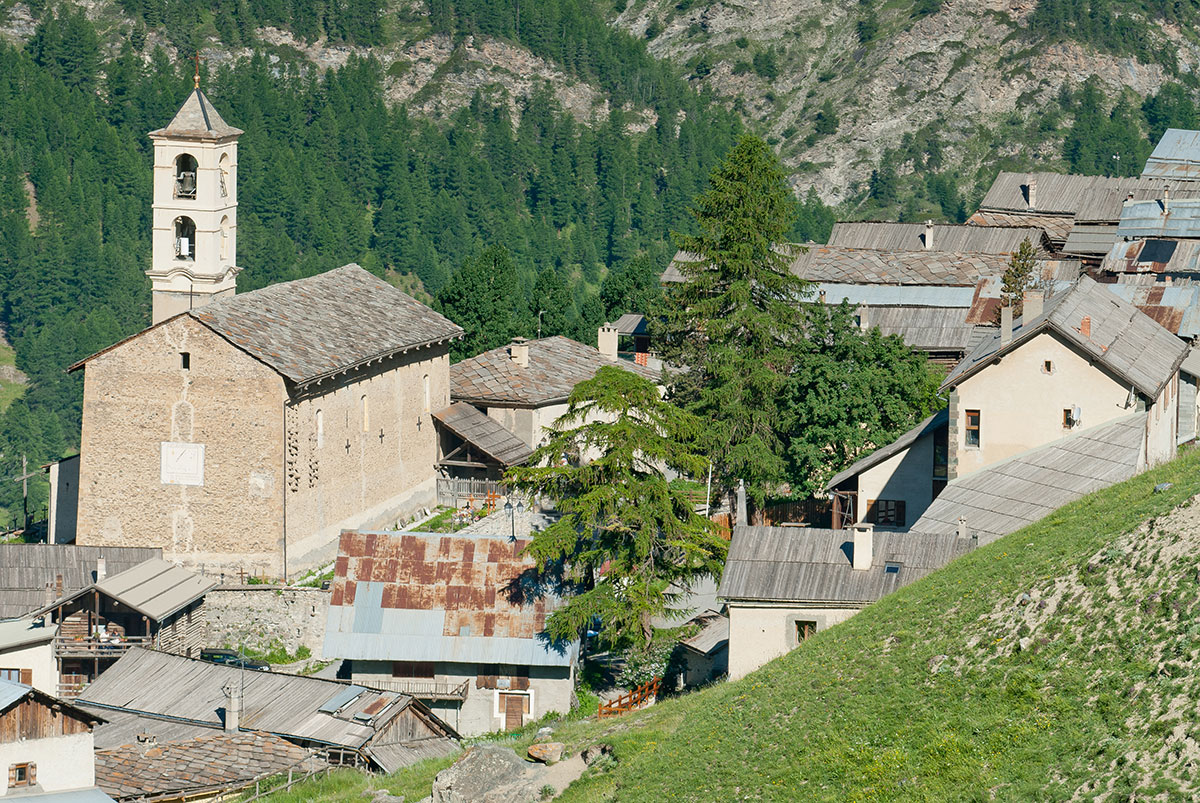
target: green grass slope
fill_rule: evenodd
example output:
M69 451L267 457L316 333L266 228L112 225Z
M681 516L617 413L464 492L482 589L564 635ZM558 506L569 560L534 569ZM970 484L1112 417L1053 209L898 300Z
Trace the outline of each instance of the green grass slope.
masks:
M599 741L613 744L616 760L593 768L557 799L566 803L606 801L757 801L1130 800L1193 800L1200 792L1193 771L1200 754L1200 673L1200 506L1191 503L1200 490L1200 449L1150 472L1069 505L1041 522L985 547L861 612L744 679L674 699L617 720L561 722L555 733L574 752ZM510 741L519 753L532 740L533 727ZM1163 481L1174 485L1161 494L1152 490Z

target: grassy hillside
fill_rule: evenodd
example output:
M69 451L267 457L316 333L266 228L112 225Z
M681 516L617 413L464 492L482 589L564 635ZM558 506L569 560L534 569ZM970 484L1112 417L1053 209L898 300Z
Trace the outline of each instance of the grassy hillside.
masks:
M893 800L1060 800L1077 795L1086 799L1193 800L1199 791L1191 767L1200 751L1200 727L1195 724L1200 688L1195 669L1200 650L1200 577L1195 556L1200 549L1200 511L1191 500L1200 490L1200 451L1189 451L1172 463L1065 507L1044 521L966 556L953 565L883 600L739 682L718 685L619 720L567 722L555 734L575 751L601 740L615 746L616 762L587 774L560 797L560 801ZM529 730L512 742L519 751L533 736ZM1164 481L1173 486L1160 494L1153 488Z

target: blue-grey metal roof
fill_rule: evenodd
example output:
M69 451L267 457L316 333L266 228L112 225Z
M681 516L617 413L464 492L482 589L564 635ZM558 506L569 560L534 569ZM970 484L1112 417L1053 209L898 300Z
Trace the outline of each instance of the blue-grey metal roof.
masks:
M0 679L0 711L7 709L14 703L22 699L31 691L32 687L18 682L8 680Z
M1149 157L1142 173L1143 176L1156 178L1200 180L1200 131L1176 129L1167 129Z
M1125 203L1117 230L1117 238L1128 240L1153 237L1180 238L1200 238L1200 200L1185 200L1172 198L1168 201L1163 200L1129 201Z
M1166 284L1162 282L1144 283L1121 282L1105 285L1112 293L1136 306L1165 328L1182 338L1191 339L1200 336L1200 285L1192 283Z

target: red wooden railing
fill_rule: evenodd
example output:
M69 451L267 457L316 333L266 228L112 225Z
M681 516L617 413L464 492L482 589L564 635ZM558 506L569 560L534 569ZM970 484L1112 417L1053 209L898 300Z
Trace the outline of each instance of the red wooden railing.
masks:
M617 716L640 708L646 705L656 697L661 683L662 678L656 678L610 701L600 704L598 712L598 718Z

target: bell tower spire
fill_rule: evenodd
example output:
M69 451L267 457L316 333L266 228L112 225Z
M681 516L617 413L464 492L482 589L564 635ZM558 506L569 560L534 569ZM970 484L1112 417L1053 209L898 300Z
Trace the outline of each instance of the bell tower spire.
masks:
M200 88L199 57L197 53L194 88L167 127L149 133L154 145L152 262L147 274L152 280L153 324L235 292L236 276L240 269L236 266L237 198L236 188L237 138L244 132L225 123Z

